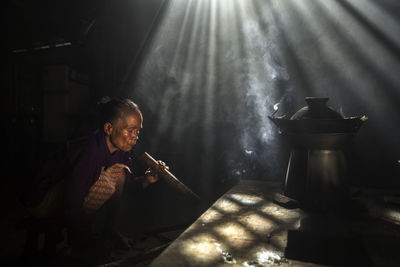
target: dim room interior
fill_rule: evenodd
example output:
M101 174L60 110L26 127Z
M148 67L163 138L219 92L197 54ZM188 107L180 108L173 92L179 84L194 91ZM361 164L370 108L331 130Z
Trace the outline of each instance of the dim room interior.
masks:
M97 128L98 105L114 98L129 98L139 106L143 119L139 138L134 148L126 152L132 159L131 172L139 178L149 168L159 180L136 193L122 193L116 216L116 228L131 244L123 249L100 235L109 214L100 208L88 230L95 240L84 248L82 266L386 266L400 266L400 226L400 2L396 0L284 0L82 0L7 0L2 10L2 36L1 87L6 104L2 105L6 114L5 135L6 149L1 191L1 266L77 266L70 244L69 228L61 217L38 218L20 202L24 190L35 190L29 186L37 169L68 141L92 134ZM169 169L163 168L157 160L165 162ZM57 174L70 171L59 169Z

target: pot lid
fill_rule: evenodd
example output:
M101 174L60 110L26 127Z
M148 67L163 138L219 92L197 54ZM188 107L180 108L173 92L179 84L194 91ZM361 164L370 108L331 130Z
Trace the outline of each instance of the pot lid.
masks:
M305 100L307 105L299 110L289 119L286 115L278 117L268 116L269 119L279 128L281 133L300 133L305 134L316 133L320 134L333 133L353 133L357 132L361 125L367 120L367 116L347 117L343 116L326 105L328 98L314 97L306 97Z
M305 97L305 102L306 100L307 105L296 112L290 119L294 120L307 119L343 119L343 116L325 104L328 102L329 98L325 97Z

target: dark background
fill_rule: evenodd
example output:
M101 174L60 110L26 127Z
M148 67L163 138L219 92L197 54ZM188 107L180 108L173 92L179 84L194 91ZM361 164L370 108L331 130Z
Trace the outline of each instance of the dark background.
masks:
M20 207L17 200L21 187L41 158L67 140L91 133L96 102L103 96L128 96L138 103L144 113L144 126L139 143L133 153L137 158L144 150L168 163L173 173L203 198L200 204L192 204L161 182L137 197L127 196L121 225L127 233L142 227L152 228L190 222L240 179L262 179L283 182L290 149L266 117L274 112L273 105L279 103L278 115L292 114L305 105L304 96L329 96L329 106L346 116L366 115L369 119L361 128L352 145L346 148L349 183L356 187L365 187L398 189L400 184L400 143L398 135L400 128L400 40L400 4L394 0L370 1L310 1L197 1L139 0L91 1L38 0L33 1L16 0L5 2L2 12L2 42L1 85L3 97L6 161L2 190L4 213L15 219L24 214L11 215ZM11 225L5 221L3 230ZM138 160L138 171L143 168Z

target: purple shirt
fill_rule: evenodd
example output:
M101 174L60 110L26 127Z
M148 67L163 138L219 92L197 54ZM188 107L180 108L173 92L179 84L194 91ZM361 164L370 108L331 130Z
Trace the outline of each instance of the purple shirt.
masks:
M97 130L90 135L76 140L67 142L64 148L56 153L44 163L36 174L33 180L29 190L22 200L26 206L32 207L40 203L49 188L53 185L65 179L65 192L64 196L65 214L68 217L78 214L81 210L84 199L90 188L99 178L102 167L108 168L116 163L121 163L131 167L132 165L132 160L129 153L120 150L110 153L105 139L105 135L103 131ZM126 178L124 190L132 191L136 191L141 188L140 182L132 175L126 172Z

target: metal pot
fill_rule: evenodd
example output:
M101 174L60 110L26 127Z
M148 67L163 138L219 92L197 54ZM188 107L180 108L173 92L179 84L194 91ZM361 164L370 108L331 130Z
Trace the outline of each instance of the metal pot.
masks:
M345 198L347 190L346 185L346 166L343 148L350 142L363 123L367 120L367 116L351 117L344 117L326 105L328 98L306 97L307 106L303 107L288 119L287 116L276 117L272 116L268 116L279 129L281 133L290 144L292 148L286 174L284 188L284 194L287 196L297 200L306 208L316 210L326 210L335 205Z

